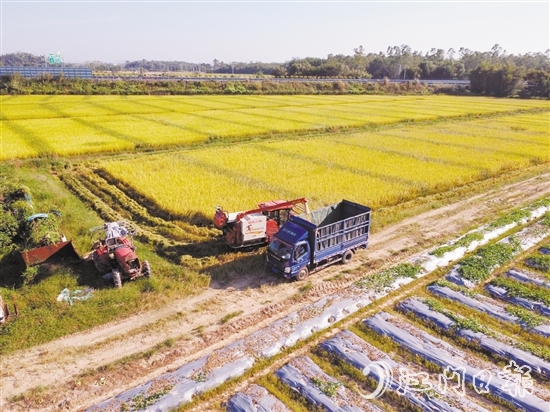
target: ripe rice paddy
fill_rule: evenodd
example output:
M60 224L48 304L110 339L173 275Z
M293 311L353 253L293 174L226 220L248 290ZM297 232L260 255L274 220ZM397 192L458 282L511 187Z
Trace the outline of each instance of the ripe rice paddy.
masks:
M535 109L550 110L549 101L437 96L345 96L0 96L1 111L0 116L1 143L0 160L35 157L69 156L127 151L139 148L156 148L195 145L213 140L237 140L254 136L268 136L273 133L290 133L341 128L354 128L373 127L412 121L431 121L468 116L484 116Z
M374 208L392 205L421 195L443 191L508 171L550 161L548 122L548 113L529 113L471 120L463 119L431 124L383 128L378 131L364 131L345 133L326 133L313 137L255 141L244 144L194 148L158 154L143 154L131 159L102 160L99 165L112 176L153 201L163 209L179 214L199 212L209 217L217 204L229 210L240 210L250 208L260 201L271 199L307 197L315 207L336 202L344 198L370 205Z

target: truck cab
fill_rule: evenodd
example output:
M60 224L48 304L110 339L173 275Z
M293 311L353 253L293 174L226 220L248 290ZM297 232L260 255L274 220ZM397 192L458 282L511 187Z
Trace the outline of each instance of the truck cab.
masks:
M267 261L272 270L289 278L295 277L309 265L311 261L311 252L308 240L308 231L302 227L291 222L287 222L272 240L268 246L267 257Z

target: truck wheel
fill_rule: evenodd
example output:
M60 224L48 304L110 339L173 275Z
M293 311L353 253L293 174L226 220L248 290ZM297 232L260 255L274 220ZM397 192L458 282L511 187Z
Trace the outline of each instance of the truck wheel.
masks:
M345 252L342 257L342 263L345 264L349 263L352 260L353 256L353 252L350 250L349 250Z
M302 281L306 279L309 273L307 267L305 267L301 269L296 276L296 278L298 281Z
M122 285L121 275L119 270L113 268L112 273L114 285L118 288L120 288Z
M148 278L152 276L152 273L150 265L148 261L144 261L142 264L142 275Z

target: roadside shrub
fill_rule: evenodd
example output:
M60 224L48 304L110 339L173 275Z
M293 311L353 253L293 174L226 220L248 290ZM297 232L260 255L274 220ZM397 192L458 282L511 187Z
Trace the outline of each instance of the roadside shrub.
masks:
M13 215L9 213L2 213L0 216L0 249L4 249L12 245L15 237L17 236L19 226L17 221Z

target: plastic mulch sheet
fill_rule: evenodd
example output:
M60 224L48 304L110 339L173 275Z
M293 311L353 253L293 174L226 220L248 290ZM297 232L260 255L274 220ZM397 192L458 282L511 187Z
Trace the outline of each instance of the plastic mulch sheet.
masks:
M550 337L550 326L547 324L537 326L532 328L522 322L521 319L507 312L503 306L501 306L494 300L481 295L476 295L475 298L470 297L446 287L432 285L427 288L431 293L447 299L454 300L471 308L487 314L501 321L520 324L522 327L530 332L541 335L545 337Z
M258 385L252 384L243 391L236 394L227 402L226 409L227 412L292 412L283 403L272 395L264 388Z
M377 412L381 410L345 387L334 378L324 372L309 358L305 356L302 356L294 359L275 372L276 376L293 390L304 396L313 406L322 405L327 412Z
M489 284L484 287L492 296L501 300L517 305L521 306L529 310L536 312L545 316L550 316L550 307L547 306L540 302L533 301L522 297L509 296L507 289L493 285Z
M365 320L364 323L378 334L388 337L401 346L418 356L441 367L445 371L450 371L454 373L448 377L453 379L450 384L455 385L464 382L472 385L480 393L488 393L503 400L519 410L533 412L548 412L550 404L550 393L546 390L539 391L547 399L543 399L535 394L516 386L494 365L480 360L471 356L440 339L417 328L406 322L400 321L388 313L382 312Z
M530 367L532 372L550 378L550 363L532 354L487 336L483 333L463 328L459 328L455 321L441 313L432 310L425 304L417 299L409 299L398 304L401 310L405 312L410 312L420 319L426 321L435 325L439 328L447 331L451 331L454 335L476 343L482 349L507 360L513 360L519 365L526 365Z
M423 411L432 412L471 412L475 411L482 412L488 412L488 410L474 403L465 397L460 397L435 391L431 396L424 392L404 387L398 378L401 370L410 370L410 368L393 361L388 355L371 345L347 329L332 338L320 343L320 348L337 356L341 359L362 371L368 367L368 376L374 378L379 385L382 378L388 390L404 398L413 407ZM374 367L373 363L381 365L383 361L387 370L382 367ZM414 371L413 373L419 377L422 372Z
M512 269L507 271L505 275L506 276L520 282L524 283L533 284L537 286L546 288L550 290L550 282L542 278L535 274Z

